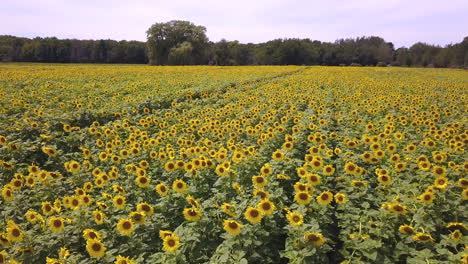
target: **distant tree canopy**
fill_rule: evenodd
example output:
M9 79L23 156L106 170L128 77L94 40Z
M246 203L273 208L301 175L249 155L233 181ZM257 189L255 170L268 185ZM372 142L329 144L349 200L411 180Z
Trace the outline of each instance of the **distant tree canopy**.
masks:
M202 26L197 26L190 22L186 21L173 20L166 23L157 23L151 26L146 33L147 33L147 47L149 63L152 65L163 65L167 64L176 65L199 64L206 64L207 62L208 39L206 36L206 28Z
M54 37L50 38L36 38L32 39L9 36L0 36L0 61L14 61L56 63L132 63L136 64L141 63L147 63L145 42L131 41L97 40L87 40L65 39L61 40Z
M444 47L436 46L419 42L408 48L403 47L395 50L394 44L376 36L345 39L340 39L332 43L308 39L277 39L257 44L243 44L236 41L228 41L224 39L218 42L210 42L206 35L206 28L187 21L174 20L164 23L156 23L147 30L147 42L133 41L59 39L55 38L36 38L32 39L9 36L0 36L0 61L50 62L63 63L148 63L152 65L306 65L327 65L336 66L341 65L384 66L391 65L395 66L450 67L468 68L468 37L464 38L462 42Z

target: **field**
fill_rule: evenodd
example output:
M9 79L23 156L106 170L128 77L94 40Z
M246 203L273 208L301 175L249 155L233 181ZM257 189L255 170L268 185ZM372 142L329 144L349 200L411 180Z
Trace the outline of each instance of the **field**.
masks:
M467 213L468 205L468 161L465 149L468 142L468 74L467 70L401 68L261 66L234 67L194 66L172 67L116 65L0 64L0 263L260 263L468 263Z

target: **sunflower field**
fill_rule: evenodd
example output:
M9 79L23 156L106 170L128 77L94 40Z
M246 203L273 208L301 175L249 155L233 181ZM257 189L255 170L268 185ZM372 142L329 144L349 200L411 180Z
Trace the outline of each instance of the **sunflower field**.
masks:
M266 66L230 67L200 66L162 67L116 65L0 64L0 263L94 264L99 263L133 264L138 263L419 263L468 263L468 161L465 149L468 144L468 74L467 70L400 68Z

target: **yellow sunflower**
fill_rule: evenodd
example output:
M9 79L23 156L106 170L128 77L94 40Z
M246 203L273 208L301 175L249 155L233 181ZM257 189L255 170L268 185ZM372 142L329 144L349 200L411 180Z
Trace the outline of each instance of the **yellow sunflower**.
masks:
M51 217L49 220L49 227L52 232L56 233L61 232L64 228L64 221L62 217Z
M180 179L178 179L174 181L172 186L174 191L180 193L184 193L186 192L187 184L182 180Z
M94 258L100 258L104 256L105 254L106 248L101 241L100 241L96 239L89 239L91 240L87 240L86 247L86 249L90 256Z
M346 195L342 193L336 193L334 196L335 202L338 204L345 204L347 201Z
M250 223L255 224L256 224L260 223L263 217L263 213L259 209L249 206L246 210L244 214L245 217Z
M118 195L113 198L113 202L114 206L118 209L124 209L126 206L126 200L124 196Z
M288 212L286 216L287 219L291 225L296 226L302 225L304 223L303 220L303 215L297 212Z
M262 213L264 215L271 215L276 210L276 206L270 201L266 199L261 201L257 204L257 209L259 209Z
M161 196L166 196L168 194L168 190L169 190L165 184L163 183L161 183L155 186L157 187L155 189L157 193Z
M117 225L117 229L120 234L128 236L134 231L134 224L132 220L130 219L129 219L124 218L120 219Z
M197 221L201 219L201 211L197 208L185 208L183 211L184 218L188 221Z
M319 204L323 205L327 205L331 203L334 197L332 193L328 191L324 191L326 192L323 192L319 195L318 195L316 199Z
M165 236L163 240L163 250L169 253L172 253L176 251L180 245L180 239L174 234L170 234L172 235Z
M306 242L312 243L315 247L320 247L325 243L325 239L322 234L318 233L310 232L306 232L304 236L305 243Z
M312 199L312 196L307 192L297 192L294 197L294 199L298 204L305 205L309 204Z
M148 187L150 183L150 179L148 177L144 176L138 176L135 180L136 183L139 187L143 188Z
M234 220L224 220L224 222L223 226L224 230L230 234L235 236L240 234L242 228L242 224L241 224Z
M404 224L399 227L399 232L405 234L409 235L414 233L414 227L413 227L409 225Z

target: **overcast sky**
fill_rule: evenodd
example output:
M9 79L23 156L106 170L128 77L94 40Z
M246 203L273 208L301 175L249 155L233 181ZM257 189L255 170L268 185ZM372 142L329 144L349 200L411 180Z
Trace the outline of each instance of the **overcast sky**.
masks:
M8 0L1 0L0 9L0 35L5 34L26 37L39 37L55 36L59 38L131 40L146 41L146 31L153 23L174 20L187 20L207 28L207 35L211 41L218 41L223 38L230 40L238 40L243 43L251 42L256 43L263 42L277 38L306 38L323 41L334 41L339 38L366 36L379 36L394 43L396 47L409 46L418 41L441 45L460 42L468 33L468 0L319 0L200 0L194 1L182 0Z

